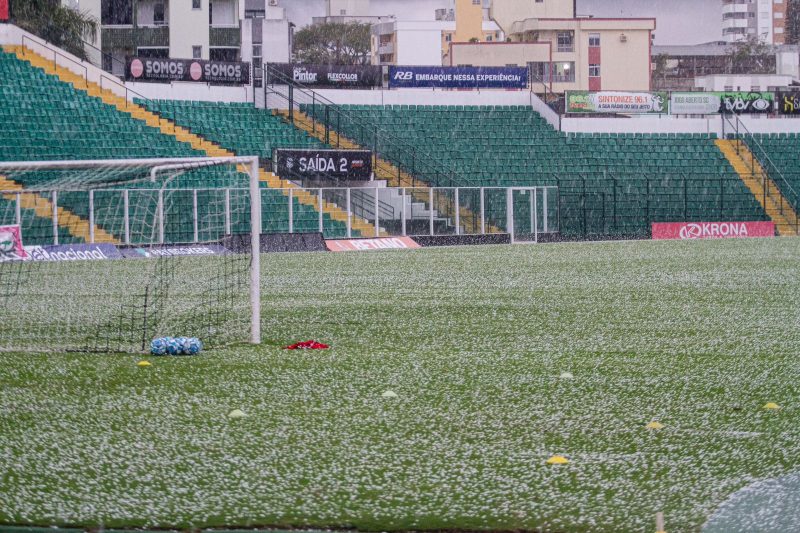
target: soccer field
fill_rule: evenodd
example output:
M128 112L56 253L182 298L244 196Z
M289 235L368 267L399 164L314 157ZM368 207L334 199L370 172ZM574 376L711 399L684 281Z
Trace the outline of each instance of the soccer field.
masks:
M596 243L449 248L342 254L263 255L263 344L210 351L197 358L153 358L151 367L138 368L136 355L0 354L0 523L118 527L299 526L376 530L477 529L626 532L655 530L654 513L664 511L667 531L699 531L724 501L744 486L800 470L800 238L717 241ZM281 346L311 338L333 346L325 351L285 351ZM552 455L564 455L569 464L547 465ZM231 409L242 409L247 418L228 419ZM767 510L760 523L780 520ZM652 420L665 425L661 430L647 429ZM780 410L763 409L766 402L778 403Z

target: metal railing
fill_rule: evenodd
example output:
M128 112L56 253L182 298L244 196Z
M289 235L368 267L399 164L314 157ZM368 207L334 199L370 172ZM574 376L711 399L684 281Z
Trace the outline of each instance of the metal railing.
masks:
M76 65L84 70L84 76L85 86L88 87L89 80L88 79L88 68L84 65L82 60L76 60L62 53L56 49L43 42L33 39L26 35L22 35L23 56L26 56L28 48L26 46L26 41L36 44L46 49L53 54L53 67L57 72L59 67L58 62L59 57L64 59Z
M732 135L735 142L737 154L749 165L751 176L760 181L763 191L762 204L766 207L768 199L777 202L778 211L794 228L796 233L800 233L800 216L798 216L798 202L800 202L800 196L783 173L772 160L766 149L758 138L750 132L738 115L723 114L723 137L727 137L726 133ZM742 147L746 147L749 155L749 161L742 154ZM777 189L777 196L769 193L773 183ZM761 172L756 171L756 161L761 168ZM726 132L726 124L730 131Z
M308 120L302 121L314 134L319 130L325 142L329 144L334 136L336 148L341 146L341 137L347 137L364 148L372 150L375 158L373 166L376 170L376 175L383 179L390 176L397 179L399 184L404 177L411 179L413 186L442 186L457 187L470 185L454 169L446 167L433 156L401 139L380 125L360 118L350 111L322 96L306 86L296 82L267 64L264 64L264 77L265 102L270 97L275 98L288 109L288 121L294 123L301 120L295 113L303 106L310 110ZM285 92L281 92L280 87L286 87ZM343 131L343 126L347 127L349 131ZM388 165L384 164L379 160L385 161Z
M480 235L510 233L513 240L538 240L539 235L559 233L559 192L555 186L541 187L393 188L315 188L261 189L262 211L270 215L263 218L262 233L296 233L319 232L327 238L344 238L394 236ZM249 231L249 205L241 202L250 192L245 188L138 189L101 189L74 191L0 191L10 209L0 211L0 223L21 225L26 243L36 245L59 244L59 234L68 229L59 218L60 206L73 212L88 213L89 233L88 242L94 245L96 228L101 228L125 245L150 244L191 244L218 240L227 235ZM51 208L48 217L35 216L23 204L24 196L34 194L47 199ZM347 199L346 218L344 224L325 216L325 206L338 195ZM362 210L352 201L357 193L372 201L372 212ZM477 215L474 219L461 217L462 207L474 209ZM380 199L397 207L389 212L378 209ZM451 203L450 216L442 213L440 206Z

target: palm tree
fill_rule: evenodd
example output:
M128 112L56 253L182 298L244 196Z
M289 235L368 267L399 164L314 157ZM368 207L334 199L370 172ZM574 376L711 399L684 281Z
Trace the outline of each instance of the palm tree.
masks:
M98 21L87 12L81 12L62 5L59 0L16 0L14 4L13 21L18 26L75 55L82 59L88 59L84 46L84 41L94 41L96 37L98 28Z

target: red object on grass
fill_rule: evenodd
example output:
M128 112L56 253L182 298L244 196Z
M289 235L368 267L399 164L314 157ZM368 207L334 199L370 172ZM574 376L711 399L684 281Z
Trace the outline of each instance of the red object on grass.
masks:
M328 349L329 347L328 345L312 340L307 340L309 341L300 342L287 346L283 349L295 350L300 349Z

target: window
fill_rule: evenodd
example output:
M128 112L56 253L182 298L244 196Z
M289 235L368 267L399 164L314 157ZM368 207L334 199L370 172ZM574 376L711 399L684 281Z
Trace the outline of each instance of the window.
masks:
M557 52L574 52L574 40L573 31L567 32L557 32Z
M445 39L446 42L451 42L452 40L452 34L446 34Z
M102 0L101 9L101 23L104 25L133 25L133 0Z
M529 65L532 76L535 80L543 83L547 83L551 81L556 82L570 83L575 82L575 62L553 62L552 64L548 62L530 62ZM551 64L553 72L551 77Z
M472 5L481 5L481 0L472 0Z
M254 62L255 62L255 58L258 57L260 58L262 55L262 46L260 45L253 45L253 50L252 54L254 58Z
M164 7L165 7L163 3L156 3L153 7L153 19L154 25L165 25L165 11Z
M487 35L486 37L486 41L488 42L492 42L492 35Z
M538 3L543 3L544 0L535 0L537 4Z
M213 24L213 4L210 0L209 3L209 25Z
M342 16L346 16L347 12L346 13L346 9L341 9L340 11L340 15Z
M202 46L192 46L192 55L193 59L201 59L202 55Z
M733 86L724 86L724 91L728 92L733 91Z
M201 0L192 0L192 8L193 10L197 10L201 9Z
M142 48L137 48L137 53L136 51L138 57L155 58L165 59L169 57L169 48L148 48L144 47Z
M218 48L210 48L209 53L209 59L213 61L219 61L234 62L238 60L238 48L233 48L222 47Z
M780 34L784 33L784 28L778 27L774 29L774 31L776 34Z
M600 47L600 34L598 33L590 33L589 36L589 46L592 47Z
M590 64L589 67L589 77L600 77L600 65L598 64Z
M750 90L753 92L760 92L760 86L754 85L753 87L752 85Z

